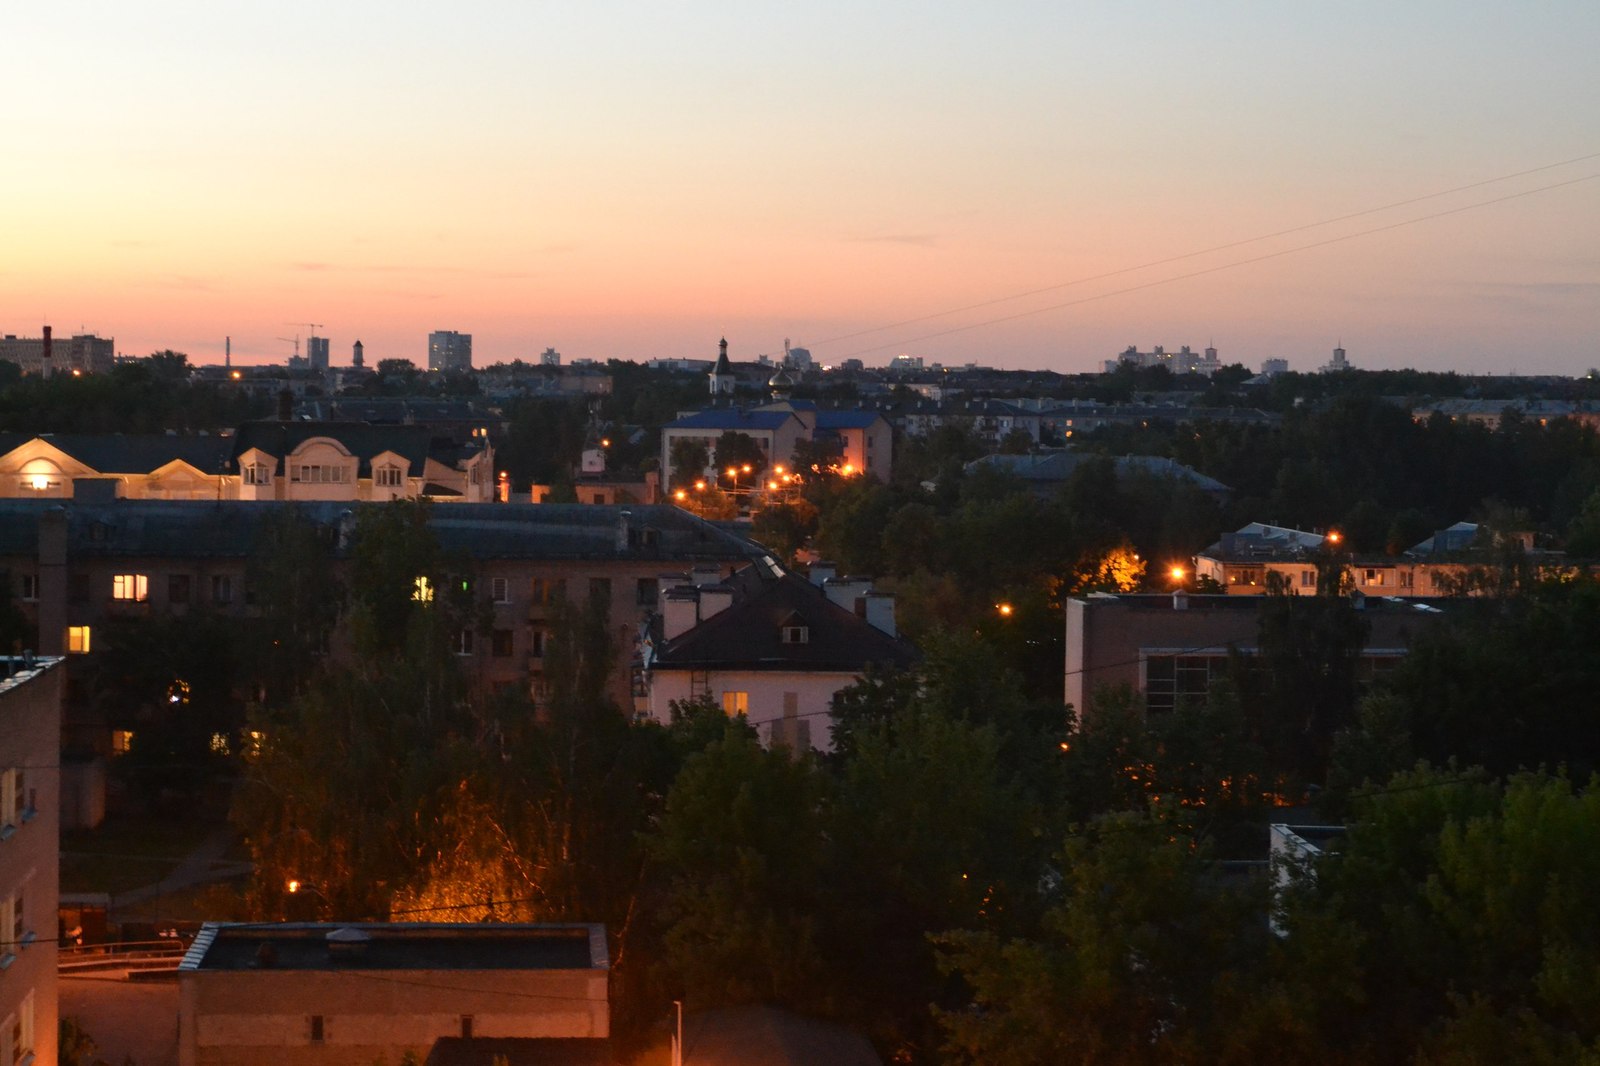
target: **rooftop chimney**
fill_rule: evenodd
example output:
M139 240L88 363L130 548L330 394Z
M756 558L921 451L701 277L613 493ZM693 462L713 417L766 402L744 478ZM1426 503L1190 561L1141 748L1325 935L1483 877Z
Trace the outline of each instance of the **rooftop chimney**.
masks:
M897 635L895 615L895 599L892 594L880 592L870 592L864 598L866 609L865 619L870 625L892 637Z
M811 564L808 573L808 578L811 583L818 586L822 586L829 580L837 576L837 565L831 562L820 560Z

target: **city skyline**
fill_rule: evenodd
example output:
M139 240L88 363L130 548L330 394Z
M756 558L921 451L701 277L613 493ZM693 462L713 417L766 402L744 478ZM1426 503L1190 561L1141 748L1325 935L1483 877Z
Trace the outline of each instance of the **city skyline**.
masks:
M445 327L473 333L476 366L560 350L566 359L712 358L723 334L737 359L780 353L786 337L827 365L852 357L880 366L902 352L945 363L1090 372L1127 347L1217 346L1225 363L1287 358L1295 370L1314 370L1341 343L1356 367L1579 374L1600 360L1600 180L1600 94L1585 52L1600 31L1600 9L1569 2L1530 12L1468 10L1431 1L1401 10L1365 3L1326 12L1251 8L1064 11L1034 3L979 13L941 4L906 15L883 5L669 11L609 3L561 12L482 2L452 9L351 3L332 11L294 3L255 13L171 4L31 8L12 14L16 82L51 86L16 103L11 137L40 155L0 179L14 210L0 217L0 333L97 331L130 355L170 347L218 364L229 335L236 365L285 362L297 320L317 319L340 366L359 337L368 356L426 362L427 334ZM61 79L55 57L70 51L84 78Z

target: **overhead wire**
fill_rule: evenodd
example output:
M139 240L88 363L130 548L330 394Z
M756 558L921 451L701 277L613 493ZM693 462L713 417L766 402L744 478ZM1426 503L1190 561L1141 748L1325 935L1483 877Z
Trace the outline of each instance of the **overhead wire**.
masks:
M1600 152L1584 155L1385 204L1271 232L1072 280L893 322L816 341L816 345L825 345L996 305L1188 260L1392 210L1600 158Z

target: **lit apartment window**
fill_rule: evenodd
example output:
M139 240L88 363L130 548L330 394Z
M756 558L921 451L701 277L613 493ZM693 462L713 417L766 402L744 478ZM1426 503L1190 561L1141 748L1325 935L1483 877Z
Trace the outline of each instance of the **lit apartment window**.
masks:
M402 483L401 471L399 467L391 466L381 466L374 471L374 482L377 486L394 488L399 487Z
M118 574L113 576L113 584L112 593L113 599L125 601L144 602L148 599L148 576L143 574Z
M722 695L722 703L724 711L731 716L748 714L749 695L747 691L724 691Z
M20 1064L30 1061L35 1051L35 994L30 991L20 1004L18 1013L6 1019L11 1063Z
M113 730L111 736L111 749L113 755L124 755L130 750L134 735L133 731L125 730Z
M68 628L67 637L67 649L70 654L88 654L91 650L91 626L73 626Z
M491 579L491 592L493 602L499 604L508 603L510 599L509 590L509 580L504 577L496 577Z
M1369 568L1365 570L1365 584L1380 586L1384 584L1384 575L1383 571L1376 569Z
M224 732L212 732L209 747L211 753L224 756L231 754L231 742L228 734Z
M415 601L425 603L432 602L434 595L434 589L430 580L425 576L418 576L415 580L411 599Z

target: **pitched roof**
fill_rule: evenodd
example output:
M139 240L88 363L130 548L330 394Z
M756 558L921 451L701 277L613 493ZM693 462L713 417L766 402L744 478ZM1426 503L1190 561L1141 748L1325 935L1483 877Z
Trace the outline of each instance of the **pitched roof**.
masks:
M786 411L751 411L735 408L717 409L713 408L696 412L667 424L663 429L698 429L728 431L776 431L796 415Z
M908 641L891 636L828 599L823 590L796 575L764 566L747 567L723 583L734 592L734 603L693 628L657 646L652 669L679 670L694 669L804 670L858 672L875 663L907 668L915 662L918 654ZM805 643L784 643L783 628L803 624L809 631Z
M227 459L227 473L237 473L239 456L254 447L278 459L277 471L282 474L287 457L310 439L321 437L336 440L359 460L357 477L371 477L370 460L385 452L392 452L407 459L409 476L422 476L429 454L454 467L459 455L457 448L446 441L436 441L429 427L412 425L373 425L361 422L262 421L242 423L236 432L235 445Z
M39 434L36 438L54 446L93 470L108 474L148 474L175 460L181 460L207 474L220 473L229 456L233 442L227 437L154 434Z
M680 562L757 560L766 554L762 547L672 506L598 506L531 504L441 504L432 510L428 524L443 548L479 560L658 560ZM288 510L327 530L344 532L362 508L387 506L352 502L115 500L98 503L44 499L0 499L0 556L33 556L37 554L39 521L46 512L59 511L66 515L69 554L74 557L241 558L251 555L271 515Z

